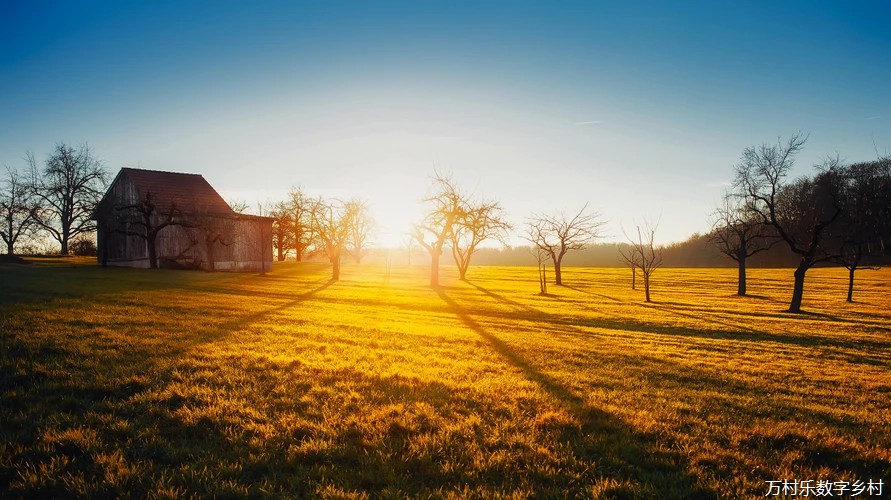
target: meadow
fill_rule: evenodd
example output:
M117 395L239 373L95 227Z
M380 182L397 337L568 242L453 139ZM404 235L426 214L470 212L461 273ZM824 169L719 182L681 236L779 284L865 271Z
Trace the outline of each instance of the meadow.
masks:
M808 272L803 315L785 313L791 291L791 269L750 269L749 297L735 297L735 269L659 269L653 278L653 303L644 304L641 290L631 290L628 269L566 268L563 287L549 285L549 295L539 295L535 268L471 266L466 283L444 268L441 289L427 287L426 267L344 265L340 282L329 282L329 265L278 263L269 275L102 268L85 261L46 259L29 266L0 265L0 493L6 497L111 497L532 498L764 498L769 480L879 480L891 489L891 270L860 271L854 303L845 303L846 270L816 269Z

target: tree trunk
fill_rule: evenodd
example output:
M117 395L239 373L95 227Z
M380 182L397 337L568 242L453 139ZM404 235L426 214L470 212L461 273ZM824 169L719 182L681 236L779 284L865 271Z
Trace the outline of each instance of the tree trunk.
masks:
M805 275L810 266L809 262L802 260L798 267L794 273L794 284L793 295L788 312L797 313L801 312L801 306L803 294Z
M746 296L746 257L741 251L738 257L738 296Z
M283 247L279 246L277 249L277 261L281 262L285 260L284 251Z
M644 274L643 279L644 277L645 297L645 302L651 302L650 293L650 282L648 274Z
M439 287L439 268L440 254L437 252L435 250L431 256L431 266L430 287Z
M13 255L14 251L14 245L12 240L10 236L10 240L6 242L7 244L7 254L9 255Z
M636 290L636 267L634 266L631 267L632 273L632 289L635 290Z
M562 259L552 258L554 264L555 284L559 286L562 285L562 278L561 263Z
M459 260L458 264L459 276L460 280L466 280L466 273L469 266L469 261L467 262L460 262Z
M156 249L155 240L153 236L149 236L146 240L147 244L148 255L149 261L149 265L151 269L155 269L158 267L157 262L157 254Z
M543 263L539 263L538 269L539 275L540 294L547 294L546 268L546 267Z
M208 266L208 271L215 271L215 262L214 247L213 249L214 244L214 240L206 241L206 254Z
M340 277L341 260L339 255L332 260L333 267L332 265L332 281L338 281Z
M847 298L847 302L853 302L853 293L856 265L848 267L849 273L849 280Z
M62 255L69 255L69 244L71 228L70 227L70 222L66 222L63 217L62 224L60 236L61 234L60 242Z

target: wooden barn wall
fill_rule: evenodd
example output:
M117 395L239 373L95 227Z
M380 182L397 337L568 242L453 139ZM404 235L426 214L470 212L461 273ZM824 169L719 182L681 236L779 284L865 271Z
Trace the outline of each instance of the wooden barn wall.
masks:
M238 220L223 218L204 218L199 227L169 226L160 231L156 241L159 259L185 267L195 267L207 270L260 271L262 262L267 270L271 267L272 258L271 223L263 220L246 219ZM211 236L212 243L207 236Z
M126 231L125 224L116 217L109 217L101 215L103 224L99 224L98 236L99 252L108 251L108 263L120 263L136 267L149 267L147 248L145 240L138 236L126 235L119 231ZM137 204L139 198L139 194L135 186L125 175L120 175L111 187L106 195L111 197L117 206ZM109 234L106 227L113 229Z

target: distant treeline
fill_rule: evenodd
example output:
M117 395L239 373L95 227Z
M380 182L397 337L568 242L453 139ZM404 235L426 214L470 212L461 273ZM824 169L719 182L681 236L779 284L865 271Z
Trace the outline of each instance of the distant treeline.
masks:
M721 253L716 245L711 242L709 236L696 233L685 241L663 246L663 267L682 267L705 268L719 267L736 268L737 263ZM621 257L620 248L628 248L627 243L595 243L587 248L568 253L564 261L564 266L583 267L628 267ZM534 266L537 262L531 247L523 247L487 248L479 248L473 260L474 265L501 266ZM796 267L800 257L790 251L787 246L776 244L770 249L750 257L747 261L748 267L767 268ZM891 265L891 256L871 256L871 265ZM398 254L404 259L404 249ZM418 257L423 257L419 252Z

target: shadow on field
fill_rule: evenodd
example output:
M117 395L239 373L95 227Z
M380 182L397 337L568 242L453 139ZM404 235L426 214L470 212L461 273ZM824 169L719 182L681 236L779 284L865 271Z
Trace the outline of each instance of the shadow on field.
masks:
M660 305L664 305L663 310L699 319L703 318L702 314L722 314L761 318L773 318L796 321L820 321L829 323L834 322L865 326L882 331L891 332L888 321L872 321L861 319L851 319L825 313L810 311L802 311L798 313L792 313L785 311L774 311L766 310L758 312L752 311L744 311L671 301L659 301L648 304L638 304L642 306L659 308ZM883 318L883 316L862 314L867 317ZM736 324L724 323L737 328L746 328ZM709 321L719 322L710 316ZM682 313L677 310L682 309L688 313ZM690 313L700 313L696 316ZM749 329L754 332L758 331Z
M519 303L516 312L479 308L475 308L473 315L496 319L508 324L520 321L547 323L551 327L566 327L565 333L570 334L571 330L578 327L611 330L622 332L638 332L668 336L748 342L753 342L762 345L766 343L779 343L804 347L839 348L865 350L887 349L891 342L833 337L822 335L796 335L766 332L745 327L732 323L723 322L710 317L696 316L670 308L665 311L670 312L686 317L709 321L728 329L707 328L651 323L623 316L591 318L574 315L559 315L539 310ZM354 298L353 303L371 307L385 307L415 311L416 307L410 304L395 304L376 299ZM515 305L514 301L476 285L472 285L486 295L506 304ZM632 306L659 308L656 304L650 305L627 303ZM318 298L319 302L339 302L334 299ZM447 304L442 310L446 312L455 312ZM591 333L576 330L575 334L583 336ZM443 293L446 287L440 287L439 291Z
M621 300L614 297L585 290L566 284L562 284L561 287L576 291L577 292L595 296L609 300L615 302L622 302Z
M437 289L437 293L451 311L466 326L478 334L509 363L522 371L525 376L554 398L581 422L580 428L570 427L564 429L561 440L570 443L577 458L595 464L596 481L614 480L618 485L603 492L604 496L613 497L638 496L639 492L622 484L631 484L652 495L676 494L684 498L717 498L715 492L696 485L697 479L689 474L684 466L685 460L681 455L656 450L656 437L635 432L620 419L600 409L591 407L581 398L530 364L508 344L486 330L470 316L466 310L451 298L441 289Z

